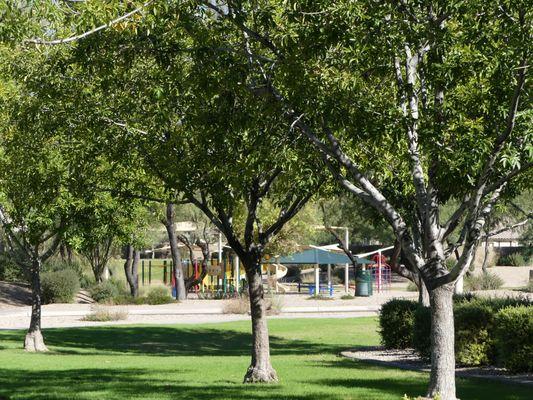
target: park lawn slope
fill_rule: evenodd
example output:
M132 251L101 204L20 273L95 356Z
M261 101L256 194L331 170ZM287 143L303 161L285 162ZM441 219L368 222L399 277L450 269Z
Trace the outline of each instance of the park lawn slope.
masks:
M218 399L289 399L293 400L334 399L401 399L405 393L410 396L423 394L427 384L428 374L381 367L345 359L337 356L341 350L352 347L379 344L376 318L352 319L273 319L269 321L273 362L282 382L274 385L243 385L241 382L249 362L250 339L250 323L246 321L220 324L145 326L124 326L54 329L45 329L45 339L51 352L47 354L27 354L21 348L24 331L0 331L0 398L15 399ZM529 399L529 388L488 381L459 379L458 394L462 400Z

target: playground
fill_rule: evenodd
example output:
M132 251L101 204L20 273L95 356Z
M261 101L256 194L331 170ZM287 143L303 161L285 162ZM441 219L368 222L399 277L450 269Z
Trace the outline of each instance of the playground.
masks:
M333 245L319 247L311 245L303 247L301 250L287 256L265 257L261 266L263 286L266 293L287 294L309 294L309 296L322 296L331 298L354 293L360 296L371 296L373 292L380 293L390 291L392 282L392 272L387 258L381 253L391 250L391 246L360 254L356 254L353 261L337 247ZM186 277L201 281L189 290L193 297L211 299L235 298L241 296L247 285L244 267L239 259L229 247L222 245L212 259L206 261L206 275L201 279L202 260L186 258L182 259L182 267ZM172 259L162 258L149 258L140 260L139 273L139 284L141 288L153 285L163 285L169 287L174 298L176 296L175 279L172 273L174 269ZM112 268L116 271L122 268L123 260L114 260ZM121 276L120 272L112 275ZM397 282L403 282L400 278Z

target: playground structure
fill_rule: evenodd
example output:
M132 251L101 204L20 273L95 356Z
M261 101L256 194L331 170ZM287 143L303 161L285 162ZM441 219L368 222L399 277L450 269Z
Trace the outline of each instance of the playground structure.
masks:
M246 277L244 266L239 262L239 258L225 250L220 264L216 258L208 260L207 273L203 280L197 285L191 288L191 292L202 294L216 294L222 297L231 297L240 293L246 286ZM174 277L172 276L173 264L172 260L168 259L142 259L140 267L140 277L141 285L161 284L166 285L175 286ZM266 291L284 292L288 289L277 281L287 275L287 267L280 264L264 263L262 266L263 283ZM183 266L186 277L190 277L199 278L201 274L202 261L197 259L191 261L187 259L183 261Z
M265 258L262 268L263 284L266 292L284 293L295 292L299 293L308 291L310 295L318 294L332 296L334 289L332 277L332 266L343 265L345 269L345 280L344 291L348 293L355 288L355 284L350 284L350 274L349 269L353 267L350 259L334 245L321 247L313 246L297 253L283 257ZM190 290L200 296L232 297L242 293L246 286L246 276L244 267L229 247L220 245L218 253L214 253L215 258L208 260L207 274L198 285L193 286ZM386 247L366 253L353 255L362 270L368 269L371 273L373 292L378 293L390 290L392 273L386 257L382 254L393 247ZM173 267L172 260L166 259L142 259L140 271L141 285L149 285L153 283L174 286L174 280L172 274ZM288 269L287 265L313 266L310 268L302 268L300 274L306 274L313 273L314 283L298 283L297 285L279 282L287 275ZM197 278L201 276L202 261L198 259L191 260L185 259L183 263L185 276ZM325 282L320 282L320 265L327 265L327 278ZM364 258L371 255L371 259Z

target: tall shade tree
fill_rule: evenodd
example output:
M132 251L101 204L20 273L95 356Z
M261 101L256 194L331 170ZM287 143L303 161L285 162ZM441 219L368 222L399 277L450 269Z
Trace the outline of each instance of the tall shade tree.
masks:
M421 2L355 1L256 1L223 4L213 3L206 4L225 24L225 29L239 31L248 39L238 50L247 52L254 63L250 64L258 78L250 89L268 101L277 103L292 126L312 143L329 171L341 186L381 214L391 227L412 272L420 276L429 291L432 316L431 339L431 373L427 396L449 400L456 399L452 295L455 284L467 271L487 220L497 203L513 195L522 187L531 185L532 146L530 97L526 88L531 52L531 9L526 2L436 1ZM457 200L457 206L449 219L444 220L439 216L440 207L451 199ZM449 271L444 262L458 250L459 256ZM235 49L237 44L228 40L225 47Z
M245 377L245 382L268 382L278 380L270 361L269 339L263 290L261 266L266 246L300 210L318 189L324 179L319 172L318 162L310 148L293 147L294 140L289 133L292 128L279 114L277 106L258 101L248 87L255 77L245 73L251 61L246 53L230 54L219 59L213 59L212 47L223 45L224 37L210 38L209 25L218 23L212 12L193 2L151 9L147 17L109 26L96 34L78 35L73 38L75 58L88 77L99 104L100 116L91 113L95 123L105 123L107 128L100 136L110 143L132 144L144 158L144 169L161 181L167 193L179 193L183 199L196 205L225 236L245 267L251 305L252 329L252 359ZM62 44L68 41L43 40L36 43ZM188 27L195 31L194 37L183 36ZM270 204L268 212L262 207L266 201Z

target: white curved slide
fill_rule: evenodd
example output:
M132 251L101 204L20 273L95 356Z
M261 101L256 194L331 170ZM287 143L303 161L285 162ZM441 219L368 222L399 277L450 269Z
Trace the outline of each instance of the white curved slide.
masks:
M285 285L279 284L278 280L286 276L288 271L287 267L281 264L264 264L263 267L264 274L268 276L270 287L275 287L277 292L285 293L289 291L289 287Z

